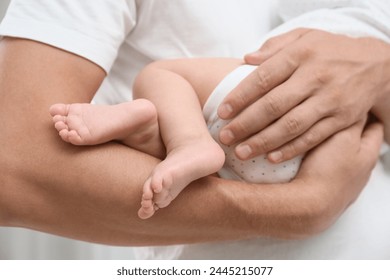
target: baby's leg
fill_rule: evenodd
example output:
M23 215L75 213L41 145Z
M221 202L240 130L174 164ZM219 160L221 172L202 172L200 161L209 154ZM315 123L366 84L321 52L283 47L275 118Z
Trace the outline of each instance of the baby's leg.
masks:
M50 113L53 117L55 127L59 132L60 137L65 141L77 145L94 145L104 143L113 140L118 140L129 146L156 156L162 157L164 151L162 142L160 138L156 109L150 101L142 99L132 101L110 106L106 105L78 104L55 104L51 106Z
M141 206L138 214L142 218L148 218L154 214L155 210L165 207L192 181L216 172L222 167L225 158L223 150L213 139L209 133L202 112L198 97L189 82L182 77L174 73L157 67L149 67L137 78L134 94L150 99L156 106L158 111L161 134L167 150L167 158L156 166L150 177L145 183Z

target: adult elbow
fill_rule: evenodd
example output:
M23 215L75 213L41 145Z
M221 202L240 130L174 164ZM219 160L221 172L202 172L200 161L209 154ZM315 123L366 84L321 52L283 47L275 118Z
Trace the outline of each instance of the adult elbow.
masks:
M1 151L0 168L0 226L20 226L21 217L23 216L23 213L28 213L30 208L30 202L34 196L31 190L33 190L31 182L32 178L38 174L31 173L32 165L38 160L26 160L26 155L16 149L12 148L12 146L4 146Z

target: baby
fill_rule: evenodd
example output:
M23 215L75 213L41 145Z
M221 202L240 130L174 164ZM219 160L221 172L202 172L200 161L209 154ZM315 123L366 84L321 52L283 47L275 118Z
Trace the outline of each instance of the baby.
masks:
M254 70L254 66L244 65L240 59L216 58L205 58L201 59L183 59L158 61L150 64L141 71L134 84L134 100L116 105L66 104L53 104L50 109L56 129L62 139L75 145L95 145L114 140L119 141L126 145L164 160L154 168L144 185L141 205L138 215L143 219L151 217L157 209L167 207L188 184L197 179L218 172L221 177L257 183L266 183L287 182L293 178L298 171L302 156L277 164L270 163L265 155L260 156L244 161L236 157L234 152L235 146L225 146L219 142L219 131L228 122L218 118L216 111L223 99L237 84Z

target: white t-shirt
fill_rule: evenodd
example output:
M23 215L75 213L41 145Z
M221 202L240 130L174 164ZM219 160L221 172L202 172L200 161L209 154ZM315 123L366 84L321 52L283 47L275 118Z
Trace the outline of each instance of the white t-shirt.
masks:
M22 0L13 0L0 27L0 34L28 38L41 41L87 58L99 65L109 74L95 101L99 103L117 103L130 99L132 82L137 73L148 63L155 60L167 58L201 56L224 57L242 57L244 53L257 49L259 45L259 38L272 28L277 17L269 12L270 8L259 1L247 0L244 6L241 1L229 0L199 0L195 1L167 0L125 0L118 1L104 0L36 0L32 1Z
M390 39L390 4L380 0L365 1L353 0L281 1L278 7L276 1L237 0L124 0L120 1L104 0L13 0L7 14L0 27L0 34L37 40L85 57L102 67L108 74L96 98L95 102L112 104L131 99L131 84L138 71L151 61L164 58L203 56L216 56L241 57L247 52L257 49L265 38L301 26L312 27L357 36L373 36L386 40ZM381 259L390 258L390 223L387 216L390 212L390 159L379 161L367 186L360 197L332 227L322 234L306 240L287 241L265 238L243 241L193 245L183 245L134 249L140 258L222 259L366 259L374 258ZM280 12L281 18L290 22L268 33L275 26L280 23L276 11Z

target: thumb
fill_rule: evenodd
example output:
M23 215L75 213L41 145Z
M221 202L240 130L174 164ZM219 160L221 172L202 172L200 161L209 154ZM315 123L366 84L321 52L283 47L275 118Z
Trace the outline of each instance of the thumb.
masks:
M245 55L244 57L245 63L254 65L258 65L262 63L290 44L299 39L307 33L313 29L299 28L300 29L295 29L286 33L273 37L269 39L256 51Z

